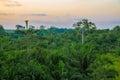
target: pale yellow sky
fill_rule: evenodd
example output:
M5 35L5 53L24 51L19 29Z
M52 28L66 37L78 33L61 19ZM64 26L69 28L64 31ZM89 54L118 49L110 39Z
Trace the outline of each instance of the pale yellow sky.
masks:
M99 24L102 25L102 22L108 24L108 26L114 26L109 24L116 24L114 25L120 24L120 0L0 0L0 24L4 25L6 29L7 28L14 28L14 27L16 24L20 24L24 25L24 20L29 19L31 22L31 24L36 25L45 24L43 25L67 26L67 27L71 25L76 21L82 18L87 18L95 22L99 25Z

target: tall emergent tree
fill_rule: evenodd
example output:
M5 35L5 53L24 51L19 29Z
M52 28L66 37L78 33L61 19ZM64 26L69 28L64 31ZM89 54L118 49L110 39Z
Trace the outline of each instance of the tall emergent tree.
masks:
M82 44L84 44L85 40L84 42L85 31L96 29L96 25L92 22L88 21L88 19L82 19L82 20L72 25L75 27L79 27L82 32Z

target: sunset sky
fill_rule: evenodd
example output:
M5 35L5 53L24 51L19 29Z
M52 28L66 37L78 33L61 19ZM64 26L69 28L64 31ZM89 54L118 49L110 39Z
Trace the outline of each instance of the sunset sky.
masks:
M39 26L40 25L53 26L63 27L67 27L67 28L71 27L73 23L80 20L84 18L86 18L95 23L96 23L98 29L99 28L111 28L117 25L120 25L120 0L0 0L0 24L4 26L4 28L9 29L14 29L16 24L26 25L25 24L24 20L29 20L31 25Z

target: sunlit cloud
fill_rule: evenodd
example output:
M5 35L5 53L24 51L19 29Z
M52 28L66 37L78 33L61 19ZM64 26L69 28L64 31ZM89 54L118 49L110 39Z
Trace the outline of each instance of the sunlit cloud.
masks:
M22 4L17 1L13 0L0 0L0 1L3 5L7 7L11 7L22 6Z
M11 0L7 1L8 2L4 5L8 7L10 7L21 6L23 5L19 3L19 2Z

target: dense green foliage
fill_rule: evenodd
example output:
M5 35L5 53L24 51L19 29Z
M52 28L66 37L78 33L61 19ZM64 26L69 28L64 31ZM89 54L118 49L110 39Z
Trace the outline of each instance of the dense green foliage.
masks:
M4 36L6 34L4 29L2 25L0 25L0 37Z
M81 39L81 31L78 29L64 29L52 28L44 30L45 29L39 30L32 30L20 31L18 30L13 33L7 33L7 35L3 35L6 34L3 28L1 26L0 29L0 80L120 80L120 33L119 35L120 30L120 26L116 26L115 28L111 30L107 29L97 30L98 29L89 30L85 32L85 42L86 43L82 44Z

